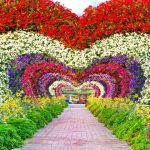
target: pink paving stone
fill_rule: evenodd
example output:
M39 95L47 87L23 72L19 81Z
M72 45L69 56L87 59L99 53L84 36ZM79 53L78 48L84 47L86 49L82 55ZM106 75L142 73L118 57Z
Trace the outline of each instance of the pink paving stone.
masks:
M131 149L127 144L126 142L120 140L113 135L112 135L111 131L104 127L104 125L98 122L97 118L94 117L85 107L85 105L79 104L72 104L67 108L66 108L62 114L57 118L56 118L44 128L40 130L39 131L34 137L25 141L27 143L22 147L24 148L16 149L14 150L131 150Z

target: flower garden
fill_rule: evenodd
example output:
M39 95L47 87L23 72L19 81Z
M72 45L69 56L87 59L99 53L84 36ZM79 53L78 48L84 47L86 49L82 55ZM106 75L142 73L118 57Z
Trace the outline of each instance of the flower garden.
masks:
M127 98L113 98L115 99L107 98L89 98L88 102L86 106L93 114L94 116L98 118L99 121L104 123L106 127L107 127L112 130L113 134L114 134L119 138L126 141L131 145L133 149L138 150L147 150L150 148L149 133L147 131L150 127L147 123L150 119L150 114L149 116L150 111L149 108L143 107L142 106L142 105L138 103L134 103L134 102Z
M0 4L0 97L0 146L1 150L8 150L22 145L24 139L31 137L38 129L42 127L62 112L67 105L64 101L62 90L69 87L76 89L91 88L95 93L88 99L87 108L102 122L118 137L127 141L136 150L146 150L150 149L150 81L150 62L149 64L150 56L150 0L111 0L101 4L95 8L89 6L81 17L79 17L68 9L58 3L55 3L50 0L1 0Z

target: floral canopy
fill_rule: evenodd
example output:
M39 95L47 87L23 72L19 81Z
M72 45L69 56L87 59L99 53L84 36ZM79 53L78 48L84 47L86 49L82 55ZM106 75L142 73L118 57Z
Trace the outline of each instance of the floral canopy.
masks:
M150 83L149 78L150 74L149 70L150 50L150 9L149 0L112 0L101 4L95 8L91 7L91 6L86 9L83 16L79 17L58 3L55 3L49 0L20 0L16 1L12 0L3 0L0 3L0 62L1 66L0 75L1 73L0 82L0 93L2 94L9 89L14 95L19 90L24 90L24 95L37 96L42 96L61 95L62 88L67 87L89 87L95 90L94 96L99 97L131 97L131 99L136 100L139 96L143 99L149 99L149 87Z

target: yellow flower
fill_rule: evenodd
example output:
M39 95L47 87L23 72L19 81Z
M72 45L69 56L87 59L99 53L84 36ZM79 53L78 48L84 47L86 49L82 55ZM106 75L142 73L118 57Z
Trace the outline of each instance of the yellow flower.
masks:
M140 95L136 94L135 93L134 98L138 98L138 96Z
M21 91L17 91L16 94L17 97L20 97L21 95Z
M2 119L5 123L7 119L7 116L5 114L2 118Z
M6 93L5 95L4 93L2 96L3 99L6 99L7 97Z
M148 116L147 114L148 121L150 118L150 114Z

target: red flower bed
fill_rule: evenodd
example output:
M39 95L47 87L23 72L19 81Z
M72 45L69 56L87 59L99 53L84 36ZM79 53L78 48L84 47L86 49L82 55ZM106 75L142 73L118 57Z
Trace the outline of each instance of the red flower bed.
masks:
M65 8L58 3L55 3L50 0L18 0L16 3L16 0L4 0L5 2L0 4L0 33L17 30L18 29L22 29L28 31L34 31L38 32L55 39L58 39L65 44L65 46L78 49L83 49L90 46L95 41L104 37L109 36L116 33L133 32L137 32L150 33L150 0L112 0L105 3L100 4L98 7L94 8L90 6L85 11L83 16L79 17L73 13L69 10Z

